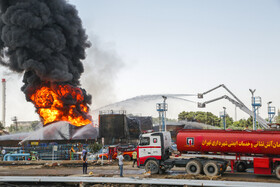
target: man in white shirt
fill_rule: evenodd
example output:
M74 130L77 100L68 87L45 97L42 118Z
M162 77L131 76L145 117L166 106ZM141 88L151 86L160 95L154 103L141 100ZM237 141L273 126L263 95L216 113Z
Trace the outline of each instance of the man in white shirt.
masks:
M120 177L123 177L123 162L124 158L122 154L122 152L120 152L118 156L117 157L117 158L119 161L120 175Z

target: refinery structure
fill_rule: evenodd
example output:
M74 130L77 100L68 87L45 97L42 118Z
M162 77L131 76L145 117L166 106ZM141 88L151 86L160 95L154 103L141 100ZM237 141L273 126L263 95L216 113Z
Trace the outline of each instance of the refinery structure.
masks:
M248 172L244 176L262 176L280 179L280 136L279 125L276 120L277 110L272 100L264 104L261 96L256 95L256 89L247 88L247 92L251 94L246 100L242 99L229 88L231 85L220 84L203 92L177 94L179 93L158 94L138 96L104 106L94 110L89 109L95 96L90 89L103 89L110 94L101 81L98 88L85 89L82 80L83 74L88 67L85 64L87 50L93 45L90 41L82 22L75 7L65 0L0 0L0 65L14 74L22 75L22 87L18 88L10 83L8 77L2 77L1 96L0 163L4 166L25 166L31 164L39 172L47 168L56 167L50 175L55 175L61 165L66 166L60 175L68 175L66 167L83 167L83 176L88 178L75 178L77 173L72 171L67 179L55 178L53 183L61 182L65 185L74 182L84 186L84 181L101 184L146 184L150 185L191 186L199 185L204 186L216 186L208 182L214 180L220 180L220 186L228 185L228 181L222 182L225 175ZM9 106L7 101L12 96L7 91L7 87L14 87L21 90L25 98L21 102L29 102L34 107L34 111L20 111L26 114L34 112L38 117L37 121L30 120L26 121L20 120L15 114L11 119L7 119L7 114L16 111L16 106ZM207 110L207 106L224 99L235 107L235 121L231 118L224 105L219 106L221 110L218 117ZM0 186L10 182L33 182L37 184L50 182L51 178L21 178L14 174L15 178L0 177ZM169 103L175 100L181 104L185 102L193 104L194 110L184 107L184 111L180 111L175 119L168 118L168 113L175 109ZM228 125L228 121L238 124L236 108L248 117L244 124L233 129ZM144 106L144 114L134 105L135 101L141 102ZM106 64L104 69L114 76L114 71L105 68L117 68ZM260 109L267 106L266 117L260 114ZM184 179L203 179L202 184ZM120 179L113 183L116 172L120 172ZM123 167L130 178L123 178ZM161 179L149 179L159 175L166 175ZM152 105L153 114L149 112L152 108L144 105L148 102ZM215 94L218 89L223 90L226 94ZM88 163L95 172L87 172ZM164 85L163 76L156 80ZM208 116L214 116L212 121L207 121ZM209 99L205 98L211 93L215 95ZM11 167L10 173L18 172ZM88 85L94 80L86 79ZM248 186L243 183L235 186ZM133 108L133 113L129 109L128 105ZM191 117L186 117L188 113L192 113ZM168 178L180 175L180 178ZM180 119L180 114L187 114ZM117 60L108 55L110 59ZM146 72L142 70L145 77ZM138 175L144 177L139 179ZM96 59L101 57L97 55Z
M167 121L166 116L168 112L168 99L174 99L185 100L181 97L196 95L195 94L170 94L161 95L147 96L153 99L162 99L163 103L154 103L155 109L158 113L157 122L153 122L152 116L142 116L127 114L125 110L99 110L98 122L94 123L89 121L82 125L78 122L72 122L63 117L54 120L53 122L45 121L45 118L41 117L42 122L27 122L27 126L33 123L37 127L28 132L5 134L0 136L0 140L3 150L6 147L15 147L20 150L23 147L36 148L37 152L42 154L41 159L49 159L52 157L46 153L41 146L47 146L52 147L54 142L65 148L60 152L68 152L69 148L78 143L80 147L74 149L82 149L82 147L96 142L105 144L105 145L128 144L137 145L140 135L151 130L161 132L170 131L172 140L176 142L177 133L183 129L218 129L218 127L200 123L188 121L181 121L175 122ZM204 95L214 91L219 88L225 89L230 95L225 95L206 101L202 102L196 102L198 109L203 108L213 102L223 99L227 100L234 105L253 118L253 130L261 129L266 130L278 128L278 124L272 122L275 112L275 107L268 105L268 122L259 116L257 111L262 104L260 97L252 95L252 111L232 92L224 85L222 84L203 93L196 94L198 99L201 101ZM6 81L2 79L3 110L2 121L5 125L5 99L6 95L5 91ZM226 130L226 119L227 114L225 110L219 115L224 126L220 128ZM13 127L17 129L24 126L24 123L14 119ZM69 154L64 157L60 156L54 157L57 159L70 159ZM122 107L121 101L117 106ZM60 99L56 95L54 99ZM62 155L61 153L57 152L57 155ZM49 98L44 96L39 98ZM42 112L40 116L45 116ZM145 99L145 96L140 97ZM39 102L35 99L32 100Z

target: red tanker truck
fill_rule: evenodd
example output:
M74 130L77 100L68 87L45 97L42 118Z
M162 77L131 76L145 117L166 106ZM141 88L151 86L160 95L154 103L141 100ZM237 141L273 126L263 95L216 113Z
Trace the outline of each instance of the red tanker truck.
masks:
M187 173L195 175L202 174L209 176L213 176L223 174L229 164L230 164L232 171L245 171L247 168L252 167L255 174L260 174L271 175L275 173L278 179L280 179L280 131L244 131L222 130L195 130L185 129L178 132L177 137L177 148L180 153L180 157L170 158L171 154L170 145L171 147L171 137L169 132L154 132L140 135L140 140L137 149L137 163L138 167L144 167L146 171L150 171L152 174L161 173L174 167L185 167Z

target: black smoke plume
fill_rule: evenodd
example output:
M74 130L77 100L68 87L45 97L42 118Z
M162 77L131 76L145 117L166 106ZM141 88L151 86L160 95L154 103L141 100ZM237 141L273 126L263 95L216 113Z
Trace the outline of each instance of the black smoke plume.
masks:
M63 84L69 84L76 87L80 85L80 77L84 70L81 60L85 59L85 49L91 46L83 28L81 20L78 16L78 13L74 6L69 4L64 0L0 0L0 32L1 36L0 45L1 64L8 67L14 72L24 73L23 80L24 85L21 89L26 95L27 100L30 101L30 96L38 86L45 82ZM82 89L88 104L91 102L91 96L86 94L86 92Z

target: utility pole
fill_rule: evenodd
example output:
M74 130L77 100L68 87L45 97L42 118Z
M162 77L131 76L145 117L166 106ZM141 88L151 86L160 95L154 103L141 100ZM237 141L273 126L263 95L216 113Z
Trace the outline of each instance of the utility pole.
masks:
M163 123L163 128L165 132L166 130L166 112L167 108L166 104L167 106L166 101L167 97L166 96L162 96L164 100L163 103L164 110Z
M13 123L14 121L15 127L15 131L18 131L18 121L16 116L15 115L12 119Z
M223 120L224 131L226 128L226 107L223 107L224 111L220 112L220 116Z
M235 104L235 121L237 121L237 106Z
M270 124L271 124L276 112L275 107L269 105L273 102L271 101L270 101L266 104L268 104L268 120Z
M6 79L2 79L2 122L4 129L6 126L6 119L5 121L6 115Z
M249 89L250 93L251 91L252 96L252 100L253 116L253 130L254 130L258 129L256 127L257 122L256 124L257 120L256 119L257 113L260 107L262 106L261 97L257 96L254 96L254 93L256 90Z
M166 131L166 113L168 106L166 102L167 97L166 96L162 96L163 100L164 99L163 103L157 103L156 107L158 112L159 112L159 131L163 131L162 132Z
M249 89L250 93L251 91L252 97L252 103L253 117L253 130L256 130L255 124L256 125L255 119L256 117L256 113L254 105L255 101L253 100L255 100L254 95L254 91L255 93L256 89L252 90L253 89Z
M224 111L224 131L226 128L226 107L223 107Z

